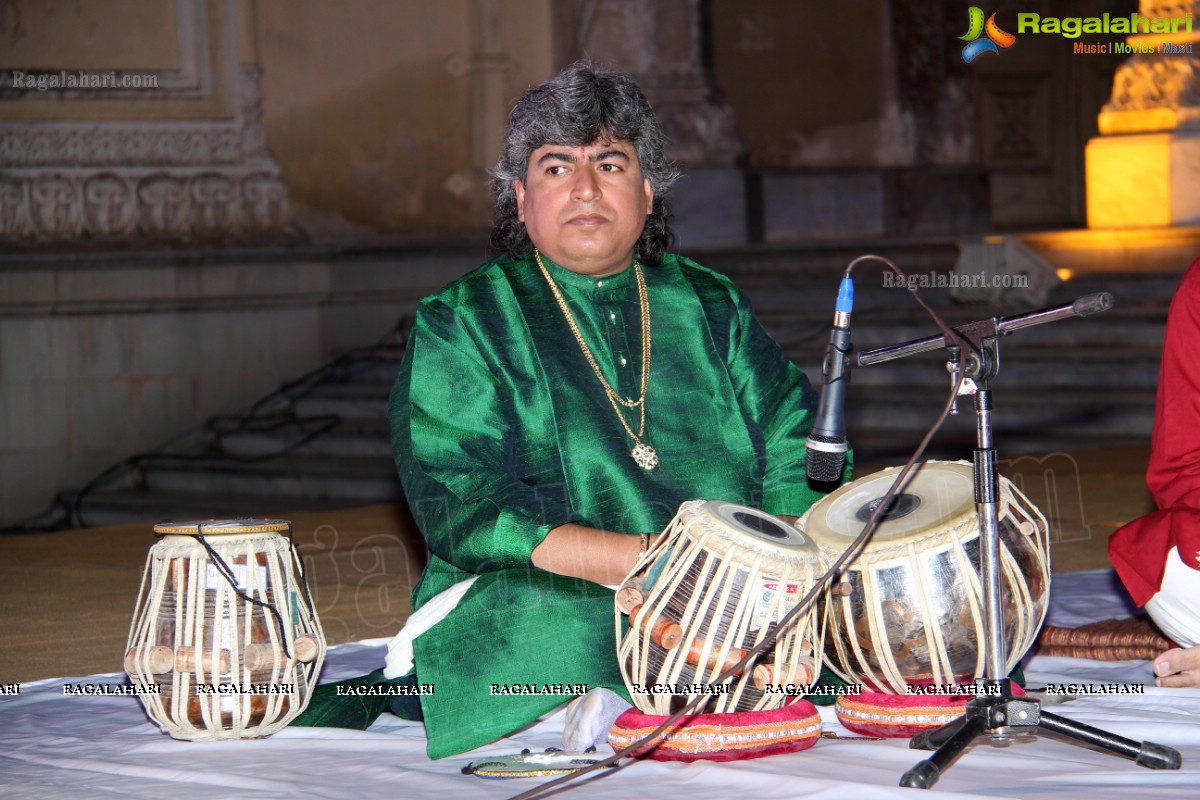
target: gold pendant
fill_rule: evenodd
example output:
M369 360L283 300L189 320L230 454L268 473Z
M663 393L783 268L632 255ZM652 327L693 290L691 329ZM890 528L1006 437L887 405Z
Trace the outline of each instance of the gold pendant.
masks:
M653 470L659 462L658 456L653 448L643 443L639 442L631 452L632 456L637 464L644 469L648 471Z

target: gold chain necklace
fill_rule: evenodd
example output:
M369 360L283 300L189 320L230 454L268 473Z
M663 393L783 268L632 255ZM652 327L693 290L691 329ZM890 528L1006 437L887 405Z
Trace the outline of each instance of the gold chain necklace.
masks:
M544 264L539 250L535 249L534 253L536 261L584 356L603 388L608 399L625 430L635 444L631 454L636 463L645 470L653 470L658 463L658 457L655 449L642 441L646 424L646 396L650 372L651 336L648 296L643 274L639 263L635 260L634 269L639 295L641 314L642 352L642 367L640 393L638 400L630 400L617 394L603 375L557 285ZM639 426L636 434L626 420L622 408L639 408Z

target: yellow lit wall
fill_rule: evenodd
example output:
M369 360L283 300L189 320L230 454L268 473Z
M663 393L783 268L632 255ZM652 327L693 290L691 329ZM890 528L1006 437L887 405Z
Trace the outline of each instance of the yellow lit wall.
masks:
M1089 228L1150 227L1171 225L1173 221L1171 189L1172 153L1170 133L1098 137L1090 140L1086 149L1087 216Z

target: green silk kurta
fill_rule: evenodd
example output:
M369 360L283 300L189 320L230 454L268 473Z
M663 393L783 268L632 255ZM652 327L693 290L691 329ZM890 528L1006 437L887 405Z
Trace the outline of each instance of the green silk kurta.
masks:
M652 472L641 469L631 457L632 441L617 418L534 261L502 257L475 270L421 303L390 405L394 453L409 504L432 555L412 598L414 609L442 590L472 575L481 575L452 614L414 641L416 675L435 690L421 699L432 759L463 752L505 735L565 701L567 696L500 694L491 685L589 684L626 693L616 661L611 590L585 581L555 576L531 566L531 553L553 527L570 522L632 534L663 531L685 499L720 499L780 514L800 515L822 495L808 488L804 467L805 443L818 396L754 318L748 302L729 280L682 257L668 255L660 266L644 269L650 306L652 354L644 441L656 449L661 463ZM547 262L597 362L614 389L624 397L638 397L641 377L641 315L633 269L599 280ZM630 409L625 419L637 431L637 409Z

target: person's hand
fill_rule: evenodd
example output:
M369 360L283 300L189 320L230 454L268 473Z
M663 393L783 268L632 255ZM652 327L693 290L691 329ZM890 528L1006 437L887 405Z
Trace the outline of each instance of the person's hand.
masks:
M1200 688L1200 645L1185 649L1171 649L1157 657L1154 661L1153 666L1156 677L1155 684L1161 687L1187 687Z

